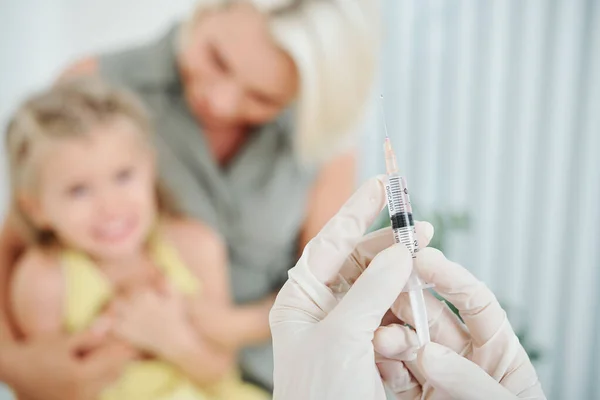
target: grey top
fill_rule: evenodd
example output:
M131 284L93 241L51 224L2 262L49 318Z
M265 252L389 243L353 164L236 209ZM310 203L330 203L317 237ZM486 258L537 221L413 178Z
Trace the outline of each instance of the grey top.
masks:
M201 130L189 110L184 98L176 64L175 43L176 28L172 28L165 36L149 45L103 55L99 58L101 75L111 83L121 84L135 91L143 100L150 111L154 122L160 174L186 212L217 230L224 238L228 246L232 289L236 302L245 303L261 299L280 288L287 277L287 271L296 262L298 251L298 236L305 217L308 192L316 176L315 170L302 167L293 154L292 135L289 113L285 113L274 122L254 129L246 144L225 169L219 166L211 154ZM244 349L241 355L241 366L247 377L271 388L273 363L271 343L260 346Z

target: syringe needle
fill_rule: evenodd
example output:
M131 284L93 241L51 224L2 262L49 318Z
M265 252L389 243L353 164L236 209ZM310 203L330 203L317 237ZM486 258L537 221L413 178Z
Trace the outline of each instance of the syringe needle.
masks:
M395 154L392 147L390 137L386 137L384 144L384 152L386 168L387 175L395 174L399 173L398 172L398 168Z
M388 132L387 125L385 117L385 114L383 106L383 98L384 100L383 94L380 94L380 100L379 107L382 118L383 124L384 124L385 136L386 139L390 139L389 138Z

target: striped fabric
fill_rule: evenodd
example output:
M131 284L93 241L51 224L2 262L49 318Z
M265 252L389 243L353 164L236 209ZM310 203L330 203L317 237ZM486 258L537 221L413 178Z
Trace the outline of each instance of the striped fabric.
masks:
M486 282L505 306L516 329L527 334L527 348L540 350L542 357L535 362L549 399L600 399L600 168L600 0L388 0L384 3L386 36L380 85L388 128L399 159L400 168L405 172L418 218L436 213L468 212L471 222L469 231L446 234L446 252ZM377 109L379 93L374 93L373 105L367 117L362 171L364 177L383 172L381 115Z

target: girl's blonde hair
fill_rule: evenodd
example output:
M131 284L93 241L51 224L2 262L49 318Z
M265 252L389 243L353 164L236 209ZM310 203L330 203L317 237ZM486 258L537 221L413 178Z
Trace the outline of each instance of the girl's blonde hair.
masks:
M322 161L346 146L350 142L364 111L376 73L379 48L379 0L247 0L267 16L273 37L277 44L292 57L300 74L300 89L296 108L295 137L297 154L305 161ZM211 8L226 6L242 0L200 0L192 16L182 25L179 46L184 49L188 39L203 13Z
M86 77L64 81L28 99L15 113L8 126L6 140L9 163L9 173L11 185L11 215L30 244L46 245L54 243L56 239L53 233L39 228L24 211L21 204L21 195L26 194L34 194L38 175L40 155L43 151L43 144L56 139L84 137L101 124L108 124L122 117L135 125L151 145L151 124L145 109L135 96L127 91L110 86L96 78ZM161 184L157 182L156 190L157 196L157 205L160 212L170 215L177 215L178 211L173 200Z

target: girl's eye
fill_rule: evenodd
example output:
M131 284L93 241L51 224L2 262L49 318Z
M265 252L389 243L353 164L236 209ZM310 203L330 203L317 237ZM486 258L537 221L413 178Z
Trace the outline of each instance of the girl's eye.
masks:
M116 180L121 183L127 182L132 178L133 174L133 169L131 168L127 168L118 172L116 176Z
M211 58L214 64L219 71L225 74L229 73L229 67L223 58L214 45L211 45L209 50Z
M83 184L77 184L75 185L74 185L68 189L68 193L69 197L72 197L77 198L82 197L89 193L89 187Z

